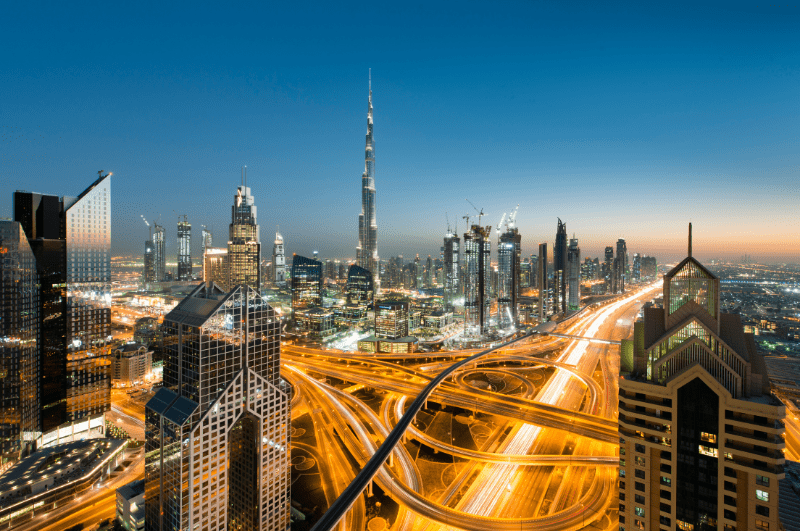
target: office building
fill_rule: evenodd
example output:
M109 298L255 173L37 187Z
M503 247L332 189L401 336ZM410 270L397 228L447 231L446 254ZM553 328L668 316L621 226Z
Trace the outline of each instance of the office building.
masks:
M100 171L98 179L77 197L61 197L21 191L14 192L14 217L21 225L35 258L40 285L39 296L39 316L41 344L40 383L40 410L41 432L48 432L66 423L102 418L110 406L110 362L105 346L110 334L110 237L111 233L110 174L104 175Z
M240 285L247 285L260 292L262 282L260 265L261 261L259 226L257 222L257 208L254 203L254 198L249 187L245 184L237 188L232 207L232 221L229 227L228 256L228 275L230 288Z
M518 323L517 317L521 260L521 237L518 228L508 225L506 231L500 235L498 245L497 305L498 309L498 327L505 329L516 327Z
M609 294L614 293L613 288L614 255L614 248L608 245L605 249L603 266L602 269L602 273L606 291Z
M213 236L210 230L204 225L202 227L202 254L205 255L206 250L213 247Z
M371 308L373 304L374 294L374 285L372 275L370 271L354 264L349 267L348 272L346 290L346 298L347 304L352 304L365 305Z
M625 293L625 284L627 268L627 252L626 243L624 239L617 240L616 257L613 262L612 275L612 293L617 294Z
M163 282L166 278L166 266L165 231L164 227L155 222L152 238L153 248L154 276L156 282Z
M278 286L282 286L286 284L286 273L285 252L283 236L277 231L273 247L273 259L272 257L273 276L271 280Z
M566 312L566 279L567 257L567 241L566 224L562 222L559 217L556 237L553 249L553 291L554 313L562 313Z
M165 356L163 386L147 403L145 414L145 530L159 531L240 529L266 531L286 531L290 526L289 407L289 386L280 378L280 321L275 312L252 287L240 284L228 292L201 283L164 318Z
M318 261L294 254L291 273L292 305L293 312L309 308L322 306L322 287L323 283L322 268L322 263Z
M465 300L464 304L465 320L465 336L470 337L480 337L487 331L490 309L490 255L491 251L490 232L490 227L483 227L473 224L471 230L464 234L464 255L465 269L464 282Z
M111 361L112 384L125 387L143 383L152 371L152 361L153 351L145 345L133 342L124 344L112 350Z
M538 315L540 323L544 321L549 314L550 308L548 304L549 296L549 291L547 269L548 260L547 253L547 243L539 243L539 253L537 261L537 285L539 293Z
M654 280L657 275L657 262L655 257L644 255L641 260L641 275L643 280Z
M183 220L178 221L177 228L177 272L176 279L179 281L192 281L191 242L191 225L187 220L187 216L183 214Z
M455 306L455 301L459 298L461 291L460 246L461 242L459 236L448 229L444 239L443 256L444 254L444 281L443 300L445 309L449 311L453 311Z
M365 155L365 169L362 175L362 209L359 218L359 244L357 250L357 265L372 272L374 282L379 286L379 262L377 246L377 227L375 197L376 193L375 182L375 165L373 127L373 113L371 83L371 73L370 76L367 126Z
M136 480L121 487L116 490L116 516L117 520L125 531L143 531L145 524L145 480Z
M228 256L228 249L224 248L207 248L203 257L203 282L209 285L213 282L223 290L228 290L231 288L229 279Z
M539 262L539 258L537 253L537 255L530 255L531 282L530 287L534 288L538 288L539 276L538 266Z
M375 334L358 341L359 350L367 352L402 353L408 353L413 352L417 341L415 337L409 336L409 321L411 313L407 302L386 300L375 304Z
M19 222L0 220L0 251L2 255L0 262L0 307L3 313L0 322L0 354L0 465L15 460L28 453L37 437L41 434L39 381L40 377L40 321L39 282L35 258L24 231Z
M144 283L149 283L156 282L155 266L154 247L152 239L145 242L144 263L142 279Z
M631 272L631 278L638 283L641 279L641 255L638 253L634 253L633 258Z
M580 308L581 273L580 250L578 246L578 241L574 236L570 240L567 255L567 270L568 294L568 310L576 310Z
M766 366L751 334L744 334L740 315L720 313L719 279L692 257L690 224L688 256L663 278L663 307L645 306L642 319L635 322L633 338L623 341L619 387L620 478L619 487L619 529L668 530L778 530L778 481L784 478L784 404L771 396Z

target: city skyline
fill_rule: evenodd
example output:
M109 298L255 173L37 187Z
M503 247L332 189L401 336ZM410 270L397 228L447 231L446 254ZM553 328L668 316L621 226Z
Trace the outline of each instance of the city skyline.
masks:
M270 230L279 224L289 253L355 258L358 243L354 229L362 169L364 95L368 68L372 68L381 167L376 171L382 256L438 253L446 228L445 213L466 232L467 197L486 212L484 223L492 226L518 202L523 255L534 254L539 241L553 242L552 223L560 216L578 236L585 256L600 256L604 247L623 237L633 251L671 261L681 258L681 230L665 230L665 220L672 217L694 222L702 259L751 255L765 262L800 262L800 221L791 213L799 198L797 186L800 157L794 148L800 106L795 95L798 73L785 67L799 58L792 29L798 10L737 4L660 8L516 6L502 12L489 9L456 13L445 6L423 6L423 14L388 9L333 18L339 26L329 27L328 13L309 13L304 21L313 39L271 22L268 40L235 10L218 13L221 22L238 21L201 44L192 32L135 12L122 24L115 8L87 12L54 8L41 21L42 40L7 46L8 81L0 90L7 104L0 142L0 216L11 217L11 193L21 187L68 195L72 184L103 168L119 176L120 199L111 219L116 231L113 254L139 254L148 233L140 215L167 227L167 256L175 256L175 214L186 214L196 230L206 224L220 237L227 225L226 210L215 206L238 183L240 167L248 165L253 193L263 198L261 224ZM347 28L382 27L365 49ZM113 27L115 38L96 47L93 27ZM169 34L159 45L138 42L141 33ZM13 44L25 27L9 27L2 39ZM724 209L710 210L704 201L711 189ZM7 20L27 17L29 6L14 6ZM199 258L201 238L194 237L191 254ZM554 30L567 21L571 26L565 35ZM434 20L453 20L429 32ZM187 184L200 185L191 193L181 193ZM652 24L655 15L673 24Z

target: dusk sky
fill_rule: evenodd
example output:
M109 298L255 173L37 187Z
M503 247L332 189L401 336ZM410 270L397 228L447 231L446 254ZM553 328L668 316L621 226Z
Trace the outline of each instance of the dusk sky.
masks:
M260 2L245 6L203 6L198 2L5 3L0 24L0 217L11 217L12 193L16 189L75 196L96 178L98 170L112 171L112 251L141 254L148 231L140 216L166 225L168 253L174 258L177 214L189 214L195 257L200 255L200 225L213 227L216 246L225 246L234 193L244 164L257 205L264 256L270 254L276 224L284 235L288 254L319 251L321 257L355 257L366 126L368 69L372 67L379 255L438 254L446 228L445 213L463 234L466 214L475 214L466 197L485 211L484 224L496 226L502 214L519 205L518 223L526 256L541 241L553 242L559 216L579 239L583 256L599 256L605 246L625 237L629 251L656 255L661 263L685 256L687 223L694 222L694 254L700 258L735 258L747 253L759 260L800 262L800 4L752 2L643 2L397 3L387 8L379 2L361 4Z

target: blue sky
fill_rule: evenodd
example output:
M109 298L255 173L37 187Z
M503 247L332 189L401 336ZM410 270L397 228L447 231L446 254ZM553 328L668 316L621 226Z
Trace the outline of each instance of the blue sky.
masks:
M255 3L234 7L184 3L91 4L21 3L7 6L0 27L0 102L0 216L11 216L11 194L16 188L74 196L93 180L97 170L113 171L113 238L115 252L139 253L148 232L139 215L166 223L170 252L174 252L176 214L186 213L195 228L195 253L199 253L201 223L214 227L217 245L225 245L234 192L246 164L266 249L278 223L291 253L352 257L356 246L367 105L367 70L372 68L375 115L377 209L380 256L438 253L447 213L462 233L471 198L493 226L518 203L524 252L531 253L539 241L553 241L558 216L579 239L585 256L595 256L622 236L631 250L674 260L685 252L685 223L695 223L695 254L704 257L752 255L766 259L800 261L800 98L800 7L752 2L689 3L490 2L381 3Z

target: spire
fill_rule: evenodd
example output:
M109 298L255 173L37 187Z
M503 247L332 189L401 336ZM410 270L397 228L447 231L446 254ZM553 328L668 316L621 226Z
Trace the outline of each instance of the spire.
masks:
M688 256L691 257L692 255L692 225L690 221L689 225L688 242Z

